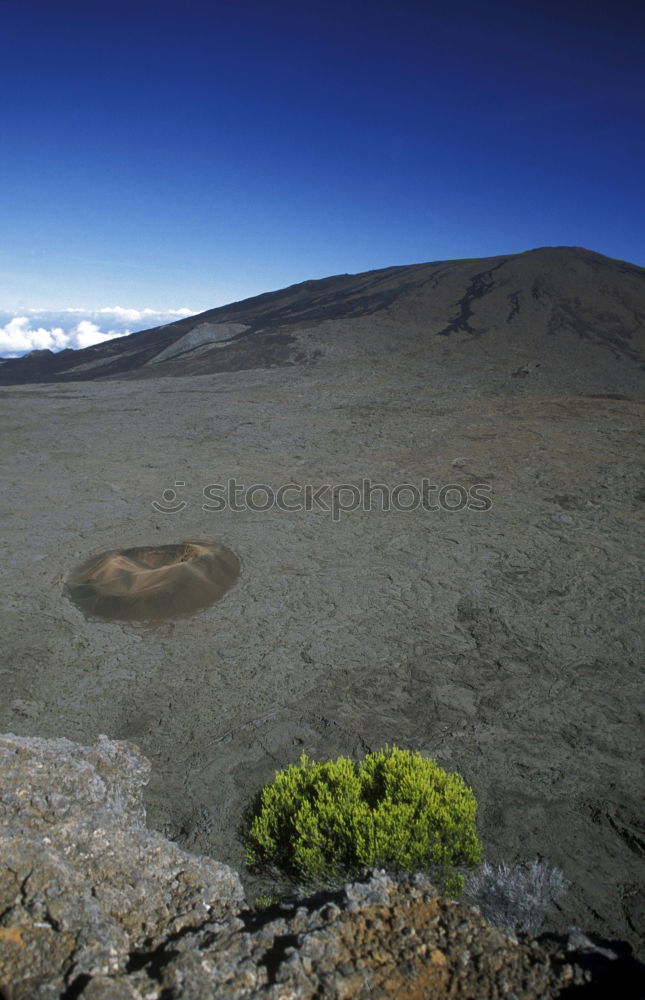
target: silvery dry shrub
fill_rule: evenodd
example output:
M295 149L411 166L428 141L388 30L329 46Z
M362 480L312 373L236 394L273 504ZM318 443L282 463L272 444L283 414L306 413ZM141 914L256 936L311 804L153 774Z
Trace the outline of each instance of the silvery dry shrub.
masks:
M299 763L277 772L273 781L258 792L241 826L246 862L252 869L273 871L299 882L337 881L366 867L378 867L390 870L438 872L446 894L458 895L465 883L455 866L474 867L482 862L482 847L475 828L476 797L459 774L446 772L433 761L406 750L387 747L357 762L342 756L331 762L317 764L302 753Z
M536 859L529 863L517 863L511 866L504 863L494 866L487 862L476 872L469 876L467 886L467 895L479 908L483 916L491 923L511 932L520 931L535 934L541 929L545 913L553 903L563 896L570 884L559 869L540 859Z

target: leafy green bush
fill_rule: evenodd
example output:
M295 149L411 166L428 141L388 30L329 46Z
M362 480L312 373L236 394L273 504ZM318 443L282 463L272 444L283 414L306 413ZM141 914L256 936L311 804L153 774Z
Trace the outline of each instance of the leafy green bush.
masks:
M298 764L277 772L274 781L259 791L241 826L247 864L256 870L269 869L301 882L336 881L370 866L402 871L435 870L443 880L445 894L458 895L463 888L463 877L455 871L456 865L475 866L482 862L482 847L475 828L476 800L459 774L450 774L420 754L388 746L358 762L342 756L330 763L315 763L303 753Z

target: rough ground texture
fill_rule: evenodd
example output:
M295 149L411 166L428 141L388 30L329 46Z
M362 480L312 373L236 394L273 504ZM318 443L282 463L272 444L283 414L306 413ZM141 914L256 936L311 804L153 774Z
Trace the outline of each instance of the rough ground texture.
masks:
M499 863L540 857L561 869L572 886L551 918L643 947L642 664L639 564L642 550L642 408L645 271L586 251L562 248L482 261L448 262L313 282L171 326L63 357L67 382L8 386L0 391L7 473L0 582L3 655L0 664L0 730L93 743L99 734L136 742L155 766L145 795L150 824L183 845L243 870L235 826L254 791L304 751L317 760L378 749L387 742L421 752L463 775L479 802L478 824L488 861ZM181 542L187 539L220 541L241 557L242 574L224 599L200 614L156 626L88 620L64 595L64 581L75 565L106 550ZM347 511L336 523L325 510L215 510L205 505L204 488L231 478L244 485L384 483L491 485L492 509L383 511L376 492L372 510ZM153 364L148 361L189 333L197 325L199 346ZM203 341L205 323L243 325L230 340ZM3 381L59 376L5 362ZM173 514L152 506L173 488L182 507ZM98 379L111 351L121 367L114 377ZM250 899L261 890L242 872Z
M140 792L150 766L132 744L101 739L90 749L63 739L53 740L0 736L0 996L5 1000L49 1000L72 997L87 1000L311 1000L318 998L477 998L514 997L518 1000L539 1000L566 995L568 987L621 987L621 997L637 996L638 965L628 958L595 946L581 935L549 941L546 948L528 937L512 938L484 922L475 909L438 898L422 875L393 880L384 873L368 872L362 881L259 912L244 907L239 878L226 866L190 855L145 828Z

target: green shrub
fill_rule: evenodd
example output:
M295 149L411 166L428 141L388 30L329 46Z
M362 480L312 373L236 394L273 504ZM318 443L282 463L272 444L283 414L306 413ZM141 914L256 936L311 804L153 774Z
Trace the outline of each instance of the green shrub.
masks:
M476 800L459 774L450 774L420 754L388 746L358 762L342 756L330 763L315 763L302 754L299 763L277 772L273 781L259 791L241 826L246 862L251 868L277 871L299 882L336 881L371 866L392 870L440 872L446 894L457 895L463 887L463 877L454 869L459 865L472 867L482 862L482 847L475 828Z
M254 905L257 910L265 909L279 902L279 896L274 894L261 894L255 898Z

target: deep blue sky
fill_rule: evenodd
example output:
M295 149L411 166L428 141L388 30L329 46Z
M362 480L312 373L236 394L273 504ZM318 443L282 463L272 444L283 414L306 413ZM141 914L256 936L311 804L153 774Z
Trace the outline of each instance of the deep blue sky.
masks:
M645 265L645 166L643 120L645 109L645 16L633 2L494 3L350 0L313 3L276 0L198 3L193 0L0 0L0 228L0 310L80 308L202 309L309 278L412 262L515 252L543 245L574 244Z

